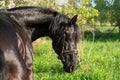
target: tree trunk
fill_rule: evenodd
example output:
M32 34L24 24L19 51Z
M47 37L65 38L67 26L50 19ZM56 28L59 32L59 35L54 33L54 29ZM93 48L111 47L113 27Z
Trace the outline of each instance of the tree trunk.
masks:
M83 40L84 40L84 27L81 27L80 30L80 39Z
M119 33L120 35L120 19L117 19L117 21L116 25L118 26Z
M120 26L118 26L119 32L120 35Z

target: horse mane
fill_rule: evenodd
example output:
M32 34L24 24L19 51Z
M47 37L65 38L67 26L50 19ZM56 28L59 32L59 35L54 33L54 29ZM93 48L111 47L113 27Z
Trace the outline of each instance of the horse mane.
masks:
M50 21L50 20L58 14L60 13L52 9L48 8L38 7L28 6L26 7L17 7L9 9L7 9L8 12L6 13L13 14L17 15L17 18L21 18L22 16L23 20L24 20L29 23L37 23L41 22L42 23Z
M27 14L31 12L31 13L34 13L34 12L39 12L44 14L57 14L59 12L55 11L56 10L50 9L50 8L43 8L43 7L34 7L34 6L23 6L23 7L15 7L15 8L10 8L10 9L7 9L8 11L12 11L12 12L19 12L23 14L24 13L24 14ZM29 12L27 13L27 12Z
M66 17L65 15L61 15L61 14L56 15L55 18L52 20L49 28L52 33L52 34L56 34L56 32L58 32L58 29L60 32L62 30L66 27L63 26L63 27L60 27L61 24L67 24L70 19ZM63 23L64 22L64 23ZM59 26L59 27L58 27Z

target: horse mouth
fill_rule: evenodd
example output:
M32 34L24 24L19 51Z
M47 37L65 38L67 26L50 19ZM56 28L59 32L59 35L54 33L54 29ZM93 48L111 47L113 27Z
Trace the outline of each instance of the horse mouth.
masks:
M65 72L70 73L74 72L77 68L76 66L64 67L66 66L63 67Z

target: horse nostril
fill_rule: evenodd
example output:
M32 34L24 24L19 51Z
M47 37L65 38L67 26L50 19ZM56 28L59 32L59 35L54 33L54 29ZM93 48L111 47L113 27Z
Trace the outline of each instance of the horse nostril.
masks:
M72 72L74 71L74 66L71 66L69 71Z
M69 72L72 72L73 71L72 66L69 68Z

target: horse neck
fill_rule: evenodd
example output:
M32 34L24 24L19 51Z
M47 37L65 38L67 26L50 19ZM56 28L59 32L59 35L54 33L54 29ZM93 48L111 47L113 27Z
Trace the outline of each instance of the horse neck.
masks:
M34 28L32 32L32 42L40 37L48 36L53 40L57 39L55 38L58 37L57 33L59 33L57 32L61 30L59 26L61 25L59 24L63 22L68 23L69 19L69 18L64 15L58 13L56 14L51 14L53 15L49 14L50 15L46 14L48 15L44 14L41 16L43 16L42 19L40 18L36 21L39 21L37 23L33 21L29 21L31 22L27 21L29 22L28 25ZM62 29L64 29L63 27Z
M49 34L51 31L49 29L52 19L53 21L54 16L50 14L38 14L40 15L36 17L32 20L27 19L26 24L29 28L32 28L32 37L31 35L32 42L41 37L49 36L50 38L50 34Z
M32 40L32 42L37 39L41 37L47 36L51 36L49 34L49 26L51 22L51 21L54 17L54 15L52 14L44 14L36 12L32 13L34 14L31 14L27 13L29 14L20 13L14 12L16 13L12 13L10 16L13 20L17 22L20 26L25 27L23 28L27 30L25 31L27 31L32 34L30 35Z
M32 38L31 36L32 42L41 37L49 36L49 26L51 22L52 21L46 21L48 22L40 23L37 25L36 23L36 27L32 26L33 30L32 28ZM34 24L33 23L33 25L34 25Z

